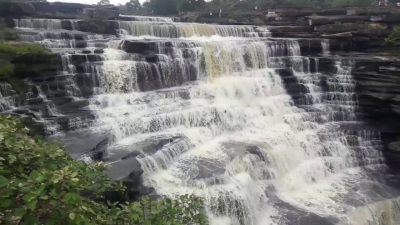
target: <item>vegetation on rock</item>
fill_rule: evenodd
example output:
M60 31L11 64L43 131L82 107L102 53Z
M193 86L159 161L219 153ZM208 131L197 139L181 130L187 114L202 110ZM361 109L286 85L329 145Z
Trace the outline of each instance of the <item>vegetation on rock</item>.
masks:
M0 53L7 54L20 54L27 53L44 54L49 53L49 49L48 51L44 46L36 44L27 43L15 42L0 42Z
M393 30L389 36L385 39L385 43L387 46L400 47L400 28L397 28Z
M88 32L104 34L105 33L109 33L110 29L109 30L110 24L110 23L108 20L100 18L85 18L85 19L79 22L79 28L81 31Z
M11 42L8 37L15 36L11 29L6 28L4 24L0 23L0 34L8 33L5 37L0 35L0 80L8 83L12 85L13 89L19 92L22 92L26 90L26 86L22 79L28 76L34 76L40 74L42 70L48 70L49 68L57 66L57 63L50 51L43 46L38 44L18 42L13 40Z
M113 190L120 193L124 189L122 185L110 180L103 172L106 168L102 163L96 163L87 165L83 162L73 160L59 144L47 142L39 137L33 137L29 135L29 130L19 121L10 117L0 116L0 224L54 224L58 225L69 224L93 224L97 225L108 224L161 224L207 224L207 219L203 212L201 199L193 196L182 196L175 200L168 199L154 200L145 197L139 202L120 204L103 201L103 192Z

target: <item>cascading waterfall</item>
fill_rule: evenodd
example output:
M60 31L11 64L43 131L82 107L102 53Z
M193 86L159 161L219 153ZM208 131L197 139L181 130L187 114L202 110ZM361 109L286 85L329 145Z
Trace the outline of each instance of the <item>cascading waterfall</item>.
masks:
M81 131L111 134L112 140L107 147L111 157L108 162L113 168L109 173L112 178L121 179L129 175L129 161L120 165L112 159L131 151L137 153L136 159L144 170L143 185L154 188L157 194L173 197L184 194L194 194L203 198L211 224L232 224L236 225L265 224L312 224L300 221L302 216L321 219L327 224L338 223L358 225L354 217L359 211L366 212L365 204L389 199L374 192L377 184L370 175L384 168L382 154L377 148L380 144L380 135L373 132L345 129L357 123L357 99L354 93L355 85L350 74L354 61L335 57L335 73L323 75L319 66L320 56L303 57L298 39L273 39L266 28L246 26L230 26L203 24L174 23L166 18L137 17L134 21L119 21L119 32L125 35L123 40L113 40L108 36L84 34L84 50L76 50L76 45L55 45L52 50L59 52L62 63L62 70L51 85L54 90L40 92L45 85L38 87L39 94L52 96L50 91L56 91L61 97L80 101L84 106L80 108L94 114L87 123L79 116L69 119L67 126L79 132L65 134L78 137ZM31 42L40 42L49 39L64 41L70 37L61 33L56 34L44 33L38 36L20 36ZM21 27L45 29L58 29L52 21L33 22L28 20L17 24ZM323 57L330 57L328 40L321 40ZM389 219L397 212L395 200L382 205L391 209ZM164 143L158 148L147 148L147 143ZM85 155L77 158L90 162L90 158ZM379 214L379 205L371 215ZM102 48L102 53L95 53L95 48ZM279 73L286 70L286 78Z
M180 23L143 22L139 21L119 21L119 26L121 33L134 36L151 36L167 38L172 38L200 36L208 36L218 35L224 37L248 37L269 36L269 32L267 30L259 28L257 31L255 28L247 26L237 26L219 25Z
M62 29L61 24L61 20L55 19L14 19L14 23L16 27L17 28L21 28L48 29Z
M314 111L295 107L290 97L285 90L280 77L271 67L280 66L279 60L269 60L278 58L281 50L287 47L293 71L312 90L322 90L311 86L320 81L301 77L309 74L309 67L303 64L310 61L302 56L296 40L276 41L223 39L195 39L189 46L186 42L172 44L173 53L166 57L180 64L195 64L200 72L196 83L190 83L180 88L166 89L162 92L137 92L138 68L143 67L142 71L162 73L168 69L160 67L162 60L158 65L159 70L149 69L156 64L128 61L126 53L116 50L106 51L106 58L112 59L103 65L103 75L105 91L114 94L98 95L92 106L98 113L97 127L111 131L116 141L115 146L131 149L142 139L153 139L158 136L181 137L181 142L175 142L154 153L146 153L138 159L144 170L145 184L156 189L157 193L171 197L183 194L195 194L204 198L213 224L260 224L286 223L279 216L280 212L274 206L277 198L301 209L313 212L321 216L335 216L340 219L345 216L342 212L352 208L351 204L346 204L343 194L356 187L368 175L357 166L381 163L382 156L368 146L361 146L363 159L353 152L351 142L363 142L362 137L369 137L362 132L356 135L334 130L336 126L331 121L355 120L349 111L339 111L339 117L334 107L330 108L328 104L337 104L335 93L325 93L333 96L325 100L319 93L316 102L311 101ZM350 79L349 65L344 62L337 62L338 71L328 83L335 90L353 91L351 87L346 87L345 81ZM158 54L169 54L161 42L158 46ZM185 73L181 71L171 71L170 77L178 77ZM161 84L163 75L157 74L157 79ZM180 53L185 48L185 59Z

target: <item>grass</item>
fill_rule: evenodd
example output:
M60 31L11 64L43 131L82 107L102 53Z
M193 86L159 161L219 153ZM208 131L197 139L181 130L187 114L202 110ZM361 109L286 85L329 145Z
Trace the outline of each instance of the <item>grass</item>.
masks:
M0 53L9 54L14 54L33 53L48 53L49 51L44 46L36 44L25 43L13 42L2 42L4 43L0 43Z

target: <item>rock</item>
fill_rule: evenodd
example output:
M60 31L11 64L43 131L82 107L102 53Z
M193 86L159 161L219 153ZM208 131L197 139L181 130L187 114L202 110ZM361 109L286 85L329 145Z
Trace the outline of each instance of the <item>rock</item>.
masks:
M317 26L314 26L314 31L317 31L327 33L334 33L347 32L359 29L360 28L360 24L356 23L345 23L343 24L329 24Z
M104 49L95 49L94 52L96 54L100 54L104 53Z
M347 15L347 10L345 9L328 9L330 10L319 11L315 12L316 15L323 16L341 15Z
M277 26L275 27L270 27L268 28L270 32L277 32L281 33L290 32L311 32L313 31L313 27L311 26Z
M25 15L30 15L35 13L36 11L34 7L29 3L23 2L14 2L11 4L10 11L16 14Z
M309 25L319 25L332 24L336 22L345 23L354 23L366 21L369 21L370 18L365 16L309 16L311 17L307 17L309 22Z
M129 40L125 40L122 45L121 48L123 50L129 53L137 53L147 55L153 55L155 54L154 49L156 49L157 45L160 42L154 41L145 41ZM168 42L165 43L168 44Z
M325 35L321 35L321 37L332 39L347 39L351 37L352 37L352 33L350 32L342 32L344 33L340 33Z
M90 157L92 160L97 161L101 161L104 159L106 151L111 140L110 138L106 138L101 141L93 148L89 150L88 150L79 158L86 157Z

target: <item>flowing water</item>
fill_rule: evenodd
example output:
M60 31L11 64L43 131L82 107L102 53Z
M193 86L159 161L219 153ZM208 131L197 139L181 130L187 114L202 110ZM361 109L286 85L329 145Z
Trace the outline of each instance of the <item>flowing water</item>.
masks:
M50 126L50 134L59 131L53 138L63 140L76 140L83 134L110 134L113 140L108 143L109 161L113 166L109 173L112 178L119 179L130 174L129 161L115 160L130 152L136 152L136 158L143 170L143 185L154 188L157 194L172 197L184 194L194 194L203 198L211 224L302 224L306 225L341 224L396 224L398 209L398 192L379 181L386 168L381 151L380 134L365 130L357 117L357 97L354 92L355 84L350 74L354 61L331 55L328 40L321 40L321 54L314 57L302 56L300 43L295 39L276 39L269 37L268 29L259 27L174 23L165 18L136 17L136 21L119 21L118 36L95 36L86 33L87 50L92 51L97 48L105 48L102 54L85 54L73 44L67 45L62 41L75 41L62 31L49 29L60 29L58 22L51 20L16 21L17 27L37 28L36 34L20 33L20 39L42 43L46 40L55 39L51 47L61 55L62 67L58 76L64 83L65 95L77 100L88 99L89 104L79 109L92 112L94 117L77 116L69 121L70 132L64 134L58 127ZM321 55L334 61L331 74L319 72ZM147 149L148 143L164 143L157 148ZM375 202L374 210L368 211L364 205ZM72 149L77 148L77 143L69 143Z

